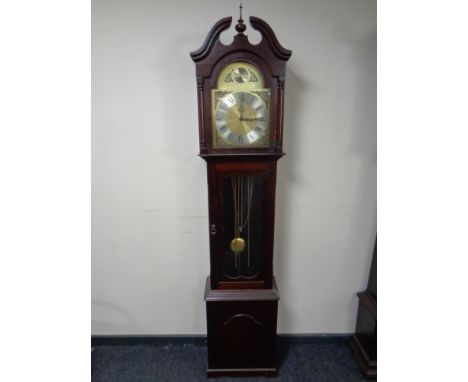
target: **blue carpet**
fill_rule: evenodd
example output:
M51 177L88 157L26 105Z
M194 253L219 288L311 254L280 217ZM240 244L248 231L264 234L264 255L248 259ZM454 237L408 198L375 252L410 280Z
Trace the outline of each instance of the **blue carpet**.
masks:
M207 357L206 345L189 343L185 344L149 345L115 346L95 346L91 354L92 368L91 373L93 382L126 382L203 381L207 380L205 373ZM278 346L278 356L279 372L277 378L252 377L246 378L234 378L228 377L209 379L214 382L271 381L298 381L331 382L344 381L349 382L366 381L361 372L347 341L300 344L282 344Z

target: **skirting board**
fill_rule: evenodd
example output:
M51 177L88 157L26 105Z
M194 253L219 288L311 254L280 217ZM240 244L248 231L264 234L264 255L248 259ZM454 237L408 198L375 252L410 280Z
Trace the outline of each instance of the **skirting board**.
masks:
M206 336L196 335L91 335L91 347L104 346L126 346L143 345L164 346L170 344L185 344L189 343L195 345L206 346ZM349 343L352 337L353 333L347 334L277 334L277 342L278 346L293 344L330 343Z

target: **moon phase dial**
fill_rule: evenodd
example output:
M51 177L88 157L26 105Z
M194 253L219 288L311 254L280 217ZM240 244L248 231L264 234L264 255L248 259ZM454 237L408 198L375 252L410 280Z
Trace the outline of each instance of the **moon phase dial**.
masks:
M239 83L247 82L249 78L249 74L247 70L246 69L242 67L237 67L233 72L233 76L235 81Z

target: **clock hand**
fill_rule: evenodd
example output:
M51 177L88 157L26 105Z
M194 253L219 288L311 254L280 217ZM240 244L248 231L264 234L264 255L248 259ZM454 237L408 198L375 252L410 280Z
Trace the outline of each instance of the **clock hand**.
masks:
M263 118L243 118L242 121L265 121L265 119Z
M240 115L239 120L241 123L244 119L242 114L244 110L243 101L243 96L241 96L241 103L239 109Z

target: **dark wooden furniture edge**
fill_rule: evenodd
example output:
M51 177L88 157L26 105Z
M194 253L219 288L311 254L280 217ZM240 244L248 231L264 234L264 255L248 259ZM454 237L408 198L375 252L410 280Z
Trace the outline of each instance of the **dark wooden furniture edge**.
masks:
M357 358L362 370L365 377L370 378L377 378L377 363L369 359L359 340L359 338L354 334L351 339L350 344L353 351Z
M278 160L287 154L283 152L272 152L257 152L249 154L245 153L208 153L210 154L201 153L198 155L206 161L222 159L224 161L249 160L257 161L272 160Z
M194 51L190 52L190 56L195 63L201 61L207 57L215 44L218 40L221 33L229 28L232 22L232 17L228 17L221 19L216 23L209 32L204 42L200 48ZM283 47L279 42L271 27L263 20L254 16L250 16L249 19L253 28L259 32L264 37L265 37L274 53L278 58L286 61L290 58L292 51ZM254 48L257 45L249 43Z
M357 359L362 371L363 375L368 378L375 379L377 378L377 312L377 238L376 236L374 247L372 262L367 287L365 291L357 293L359 300L359 304L356 325L356 329L350 341L351 348ZM366 313L373 322L363 319Z
M373 379L377 377L377 362L369 358L359 338L356 334L353 334L350 343L352 349L358 361L364 376L367 378ZM365 291L357 294L360 301L365 307L374 320L377 320L377 304L371 293Z
M367 310L371 315L374 320L377 320L377 303L375 299L372 295L371 293L366 290L367 291L357 293L360 302L365 306Z

